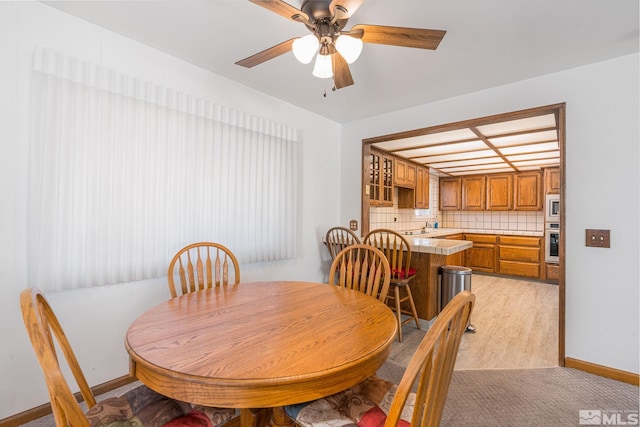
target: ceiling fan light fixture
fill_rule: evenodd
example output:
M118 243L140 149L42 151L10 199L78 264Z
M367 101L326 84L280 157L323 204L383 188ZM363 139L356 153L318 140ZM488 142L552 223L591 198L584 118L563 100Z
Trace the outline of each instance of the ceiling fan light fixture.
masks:
M319 46L319 42L316 36L312 34L294 40L292 47L292 51L294 55L298 61L304 64L309 64L313 58L314 55L317 51Z
M348 64L351 64L357 60L361 52L363 47L363 43L361 39L342 34L336 39L335 46L338 51L343 57Z
M321 78L329 78L333 77L333 71L331 55L323 54L325 55L319 53L317 56L312 74L316 77Z

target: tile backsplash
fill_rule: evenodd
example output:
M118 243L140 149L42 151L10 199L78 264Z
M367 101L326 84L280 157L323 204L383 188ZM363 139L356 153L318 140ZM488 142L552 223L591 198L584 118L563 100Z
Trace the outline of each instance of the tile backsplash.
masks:
M544 216L543 211L447 211L443 213L443 227L452 228L487 230L501 230L531 232L542 232L544 229Z
M397 205L398 191L394 188L394 207L370 207L370 229L381 228L387 228L402 232L419 230L426 226L427 221L432 227L436 221L440 228L450 228L485 231L518 231L527 234L534 232L540 233L544 231L544 211L439 211L439 180L437 176L430 174L430 209L399 209Z
M430 209L399 209L397 205L398 195L398 190L394 187L394 203L393 207L374 207L370 208L370 230L378 228L387 228L401 232L418 230L424 228L427 221L431 225L441 220L439 208L439 194L438 177L430 174L430 198L429 203ZM445 226L439 223L440 228Z

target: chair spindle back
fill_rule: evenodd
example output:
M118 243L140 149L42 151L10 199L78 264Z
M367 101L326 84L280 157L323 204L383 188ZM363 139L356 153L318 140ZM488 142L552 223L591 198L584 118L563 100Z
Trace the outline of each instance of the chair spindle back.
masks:
M220 244L211 242L200 242L186 246L179 251L170 262L168 270L168 282L172 298L176 297L179 291L184 294L216 286L232 284L238 284L240 280L240 271L238 262L234 254L226 247ZM179 288L175 283L176 275L179 281Z
M354 244L345 248L337 254L331 265L329 276L329 284L357 290L366 294L377 298L384 303L388 293L391 276L391 272L388 261L381 251L369 245L361 244Z

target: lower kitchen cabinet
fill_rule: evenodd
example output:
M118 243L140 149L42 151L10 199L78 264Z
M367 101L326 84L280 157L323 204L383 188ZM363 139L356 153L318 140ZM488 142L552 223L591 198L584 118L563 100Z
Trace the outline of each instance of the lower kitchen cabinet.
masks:
M556 264L545 263L545 275L544 279L548 281L553 281L557 282L559 279L560 271L559 266L560 265Z
M500 274L520 276L534 278L541 278L541 238L537 237L515 236L499 236L498 251L498 273Z
M468 251L464 250L466 251L461 251L451 255L446 256L446 259L445 263L446 265L465 266L465 253ZM465 240L465 236L461 233L457 234L445 236L445 239L458 240Z
M496 265L496 249L497 235L480 234L465 234L465 239L473 241L473 247L465 251L465 256L466 266L475 271L494 273L496 272L495 263Z
M474 271L532 278L537 279L544 279L546 274L554 276L553 266L549 271L550 264L545 265L542 256L542 237L481 234L464 234L465 239L473 242L473 247L464 251L464 257L461 262L460 259L452 260L447 259L447 264L458 265L463 265L470 268ZM446 238L456 238L451 235ZM460 264L455 264L460 261Z

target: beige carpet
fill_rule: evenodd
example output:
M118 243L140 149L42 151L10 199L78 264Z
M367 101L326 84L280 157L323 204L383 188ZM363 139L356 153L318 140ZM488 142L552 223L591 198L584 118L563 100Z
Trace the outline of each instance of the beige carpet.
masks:
M579 426L580 416L593 420L600 416L603 425L610 419L621 425L620 421L638 420L639 390L636 386L593 375L574 369L558 367L527 369L454 371L440 426L452 427L479 426L529 426L544 427ZM378 372L381 377L396 382L400 380L405 367L388 360Z
M638 387L568 368L555 367L532 369L454 371L441 423L442 427L494 427L503 426L507 427L522 426L551 427L579 426L580 411L591 411L582 415L598 416L597 411L609 420L620 415L620 421L625 421L630 414L635 414L637 420L639 401L639 391ZM388 360L378 372L378 376L399 383L404 371L404 366ZM54 423L50 415L25 425L31 427L53 427Z

